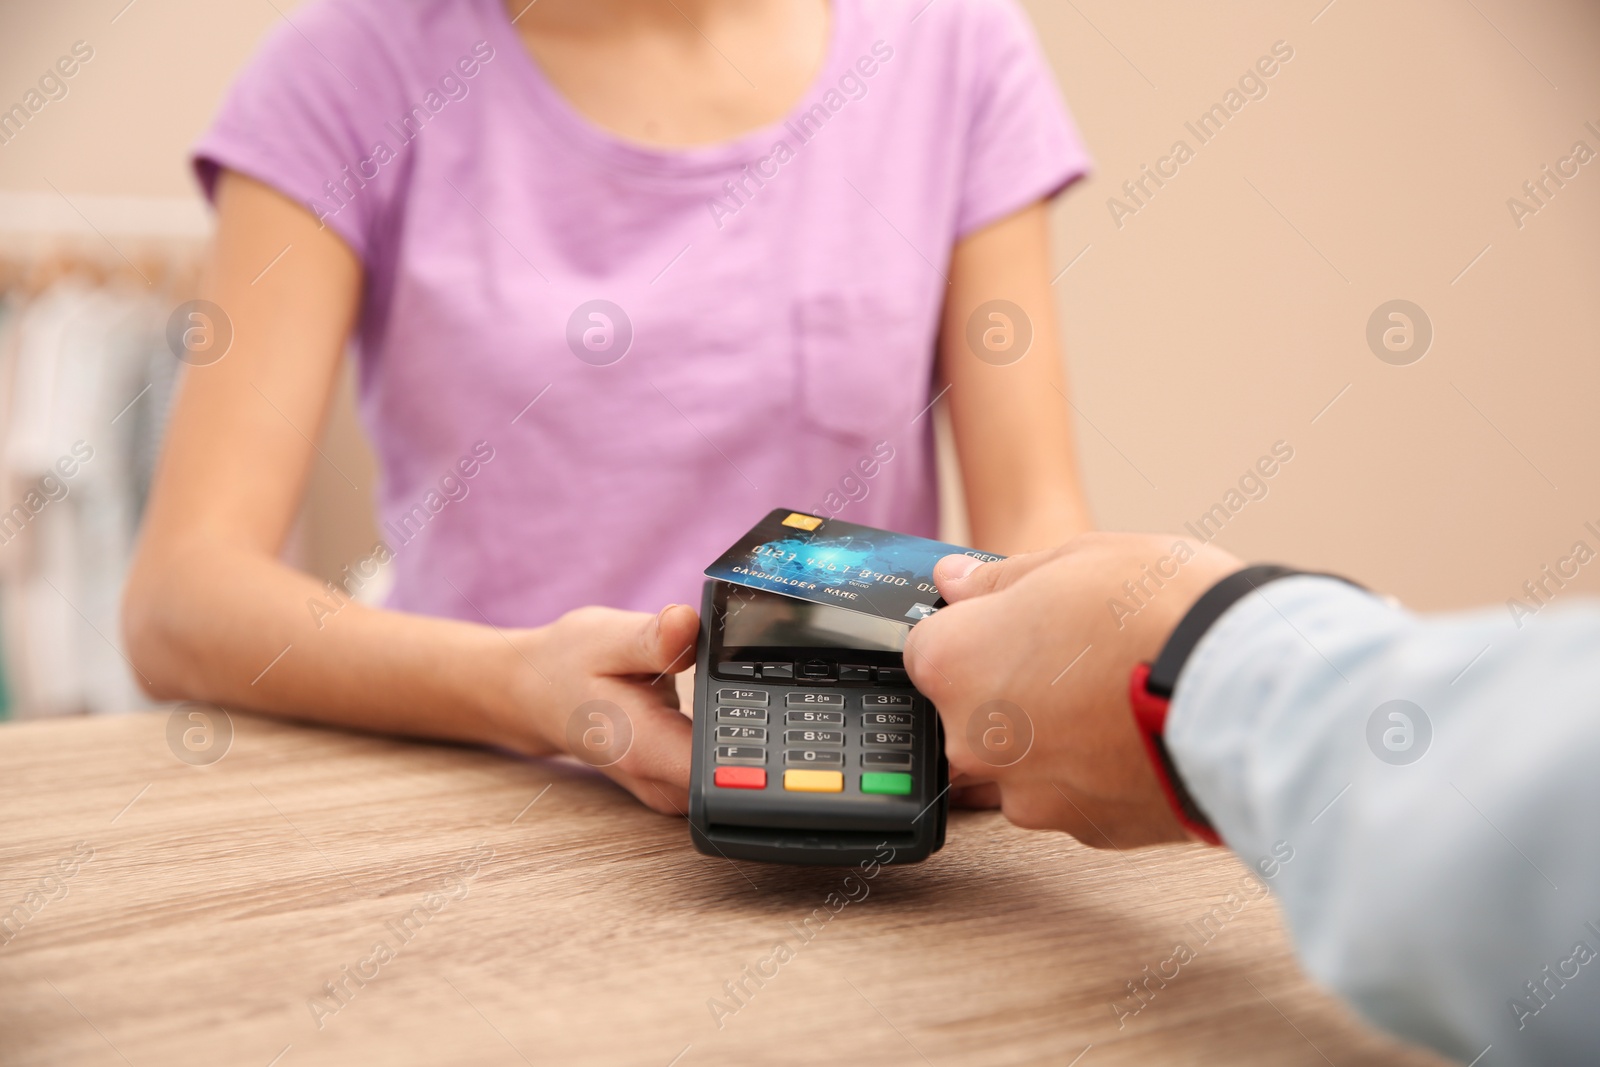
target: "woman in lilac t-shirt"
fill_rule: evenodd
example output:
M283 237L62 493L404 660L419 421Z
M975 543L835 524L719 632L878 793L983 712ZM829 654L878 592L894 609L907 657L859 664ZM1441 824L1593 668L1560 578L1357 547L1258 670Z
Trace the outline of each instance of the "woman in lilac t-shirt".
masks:
M1088 160L1015 0L326 0L295 12L236 84L194 159L219 221L208 295L232 321L232 346L220 360L187 371L124 607L130 655L152 692L388 731L492 743L533 754L564 751L568 716L590 698L621 704L635 726L632 750L608 772L653 808L682 809L689 769L689 721L678 712L672 674L690 665L700 570L766 511L783 505L924 535L937 532L932 403L945 398L963 474L974 544L1003 554L1046 547L1085 528L1051 297L1044 203L1085 171ZM279 562L319 434L344 348L356 344L362 413L381 460L381 541L335 591ZM381 563L393 569L393 591L382 611L350 599Z

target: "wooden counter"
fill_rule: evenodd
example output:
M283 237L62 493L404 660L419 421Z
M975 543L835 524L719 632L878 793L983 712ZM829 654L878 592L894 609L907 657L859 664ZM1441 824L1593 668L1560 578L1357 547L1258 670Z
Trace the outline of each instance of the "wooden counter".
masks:
M695 853L683 821L654 815L587 769L459 748L386 740L235 715L231 749L211 766L188 765L169 748L167 714L0 726L0 923L0 1023L0 1064L173 1064L576 1064L693 1067L705 1064L1009 1064L1434 1064L1369 1031L1298 973L1270 898L1213 913L1246 879L1229 854L1191 846L1129 853L1089 851L1061 835L1020 832L992 813L956 813L945 850L920 866L856 873L735 863ZM1195 953L1170 981L1138 1000L1126 984L1170 960L1179 941Z

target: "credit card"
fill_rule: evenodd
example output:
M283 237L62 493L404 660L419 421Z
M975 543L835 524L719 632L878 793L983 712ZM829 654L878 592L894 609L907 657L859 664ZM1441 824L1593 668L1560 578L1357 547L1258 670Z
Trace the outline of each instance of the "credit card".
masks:
M1004 558L951 544L780 508L770 513L705 571L707 577L746 587L778 593L814 603L831 605L910 625L936 612L943 604L933 578L934 564L946 554L963 554L988 563Z

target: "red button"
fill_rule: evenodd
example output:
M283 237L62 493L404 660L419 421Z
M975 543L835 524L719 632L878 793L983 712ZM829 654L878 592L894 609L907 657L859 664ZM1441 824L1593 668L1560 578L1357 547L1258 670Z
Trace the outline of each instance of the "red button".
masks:
M750 767L729 767L717 767L714 777L715 786L726 788L765 789L767 780L767 773L765 769Z

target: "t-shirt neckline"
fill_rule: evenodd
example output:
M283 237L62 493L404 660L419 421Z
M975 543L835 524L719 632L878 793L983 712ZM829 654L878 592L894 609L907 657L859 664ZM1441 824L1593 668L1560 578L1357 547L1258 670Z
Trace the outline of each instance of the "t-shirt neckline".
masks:
M631 141L603 127L581 113L549 79L537 59L522 40L501 0L480 0L490 8L489 20L497 39L494 46L513 53L512 75L524 86L543 117L557 133L602 162L649 177L695 177L725 174L731 167L767 152L777 140L787 137L789 125L805 113L840 75L854 0L829 0L829 33L822 64L788 112L773 122L747 131L725 141L689 147L656 147Z

